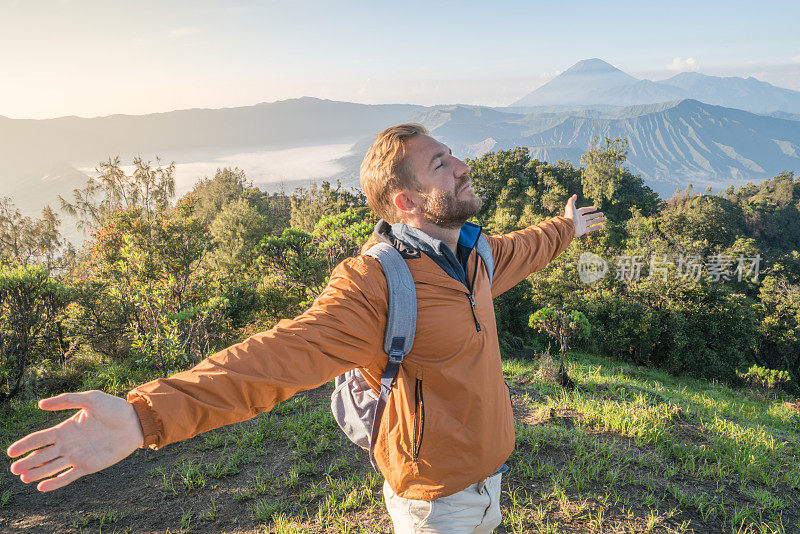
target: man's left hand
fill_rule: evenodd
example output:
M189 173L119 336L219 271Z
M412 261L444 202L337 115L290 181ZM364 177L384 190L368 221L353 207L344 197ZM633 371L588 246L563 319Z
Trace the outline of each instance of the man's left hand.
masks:
M565 210L565 217L573 221L575 233L575 237L579 237L584 234L602 229L606 220L602 212L594 212L598 208L593 205L591 206L576 208L575 204L577 199L577 193L568 200Z

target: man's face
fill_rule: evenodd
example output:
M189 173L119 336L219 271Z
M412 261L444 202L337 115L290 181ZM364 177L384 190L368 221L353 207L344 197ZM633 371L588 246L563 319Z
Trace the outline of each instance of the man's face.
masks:
M483 202L475 193L471 185L469 173L470 167L454 156L447 146L426 135L417 135L407 140L405 148L411 170L418 183L414 191L409 192L409 196L420 205L426 220L442 228L459 228L480 210Z

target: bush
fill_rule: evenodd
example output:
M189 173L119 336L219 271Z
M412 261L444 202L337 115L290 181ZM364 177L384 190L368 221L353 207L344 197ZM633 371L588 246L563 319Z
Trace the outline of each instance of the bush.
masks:
M766 276L760 288L758 308L758 325L761 354L758 361L770 367L786 369L798 369L800 365L800 285L789 284L784 277Z
M737 376L754 387L761 388L767 390L780 390L784 385L789 383L791 379L789 373L785 371L765 368L754 364L745 372L736 371Z
M84 380L88 373L71 365L63 365L51 359L44 359L34 365L29 366L26 370L21 388L21 397L26 399L50 397L61 393L80 390L83 386Z
M98 366L96 371L87 376L84 386L86 390L101 390L112 395L123 396L134 387L151 379L156 377L163 376L164 372L156 372L143 366L139 366L135 362L126 361L122 362L113 362L109 364Z
M71 293L68 287L51 277L45 269L38 267L20 267L14 268L0 267L0 403L15 396L20 390L27 367L41 359L47 351L44 345L48 330L58 327L61 314L71 299Z
M532 298L532 286L529 280L524 280L498 297L494 299L494 310L498 334L501 344L501 349L504 341L508 344L511 350L518 350L525 346L536 348L541 345L532 334L528 326L528 318L535 310Z

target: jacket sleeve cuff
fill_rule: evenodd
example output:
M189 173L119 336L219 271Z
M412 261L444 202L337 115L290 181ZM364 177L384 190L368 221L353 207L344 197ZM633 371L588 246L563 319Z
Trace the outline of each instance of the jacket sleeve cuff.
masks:
M554 221L559 222L565 226L569 227L570 231L568 233L570 240L575 237L575 229L573 219L562 216L558 216L553 218Z
M160 425L152 409L146 399L133 392L129 392L127 401L132 405L139 419L144 438L141 448L145 448L158 449L159 437L161 434L160 429Z

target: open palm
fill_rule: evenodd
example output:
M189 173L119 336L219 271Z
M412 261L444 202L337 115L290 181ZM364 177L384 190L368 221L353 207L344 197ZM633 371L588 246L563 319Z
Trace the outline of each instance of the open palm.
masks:
M602 212L594 212L598 208L594 205L585 207L577 208L575 204L578 196L575 193L568 201L565 210L565 217L572 219L575 231L575 238L587 233L603 229L606 219Z
M30 434L9 446L7 453L11 458L31 453L13 463L10 468L12 473L19 476L24 483L45 479L36 486L41 491L50 491L64 486L85 475L93 473L115 464L129 455L143 444L143 436L139 420L131 404L121 398L98 391L90 391L79 393L69 393L41 400L38 407L48 410L80 409L76 413L56 426Z

